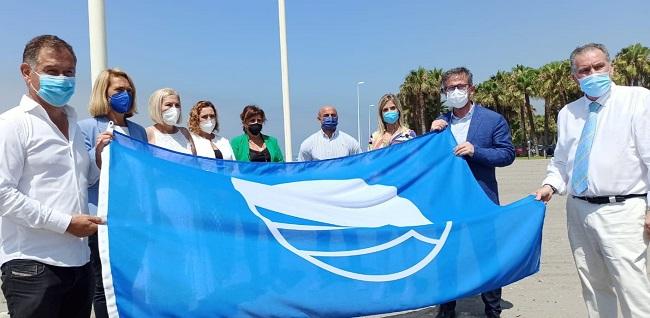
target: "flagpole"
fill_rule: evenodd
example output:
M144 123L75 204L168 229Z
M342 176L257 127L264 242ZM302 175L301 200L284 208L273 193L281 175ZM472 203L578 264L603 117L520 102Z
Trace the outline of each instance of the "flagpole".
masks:
M104 0L88 0L88 8L89 30L91 79L91 88L98 74L107 68L106 30L105 17L105 9Z
M291 128L290 103L289 89L288 70L287 48L286 31L285 6L285 0L278 0L279 30L280 39L282 86L283 111L284 117L284 130L285 152L285 162L292 162Z

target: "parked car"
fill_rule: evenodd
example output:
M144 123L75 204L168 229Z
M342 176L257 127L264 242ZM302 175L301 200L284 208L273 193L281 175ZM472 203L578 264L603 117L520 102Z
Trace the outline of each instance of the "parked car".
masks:
M556 145L554 144L546 146L546 155L549 156L553 156L554 154L554 150Z
M519 157L528 156L528 148L524 146L516 146L515 149L515 155Z
M544 151L546 151L546 156L553 156L555 147L555 144L549 145L543 145L539 144L541 145L537 145L537 149L539 157L540 156L544 156Z

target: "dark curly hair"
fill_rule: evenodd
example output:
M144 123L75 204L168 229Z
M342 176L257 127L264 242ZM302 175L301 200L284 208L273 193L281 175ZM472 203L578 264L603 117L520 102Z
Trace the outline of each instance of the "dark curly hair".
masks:
M201 132L200 125L200 113L203 108L210 107L214 110L215 114L215 127L213 131L218 132L219 130L219 124L218 113L216 108L212 102L208 101L198 101L192 108L189 115L188 123L188 127L190 131L197 135Z

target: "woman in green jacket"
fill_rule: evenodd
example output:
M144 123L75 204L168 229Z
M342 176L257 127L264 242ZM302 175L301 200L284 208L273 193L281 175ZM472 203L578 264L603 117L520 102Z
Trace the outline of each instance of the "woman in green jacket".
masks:
M243 129L245 133L232 139L230 141L236 160L240 161L263 162L284 162L283 155L275 138L261 133L262 128L266 118L263 110L255 105L248 105L244 107L240 117L242 121Z

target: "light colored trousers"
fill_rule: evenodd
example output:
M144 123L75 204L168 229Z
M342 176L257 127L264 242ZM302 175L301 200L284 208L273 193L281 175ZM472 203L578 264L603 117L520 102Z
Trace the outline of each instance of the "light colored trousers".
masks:
M582 286L583 295L590 318L608 318L617 316L617 295L623 317L650 317L650 281L647 276L646 263L648 240L644 232L644 222L647 203L645 198L631 198L622 203L604 204L593 204L569 196L567 200L567 212L568 234L572 251Z

